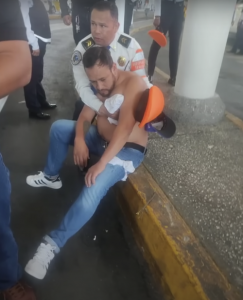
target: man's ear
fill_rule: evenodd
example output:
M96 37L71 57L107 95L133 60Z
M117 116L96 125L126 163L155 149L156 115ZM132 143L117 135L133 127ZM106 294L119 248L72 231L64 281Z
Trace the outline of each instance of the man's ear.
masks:
M117 67L116 63L113 62L113 65L111 69L112 74L115 76L117 72Z

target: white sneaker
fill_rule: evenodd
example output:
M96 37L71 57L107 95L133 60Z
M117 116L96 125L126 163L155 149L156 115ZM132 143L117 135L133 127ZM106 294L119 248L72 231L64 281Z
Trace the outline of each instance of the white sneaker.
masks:
M40 280L44 278L47 272L47 270L51 261L54 257L55 256L54 251L56 247L49 244L47 244L41 243L37 250L37 251L33 258L27 264L25 268L26 273Z
M34 187L48 187L54 189L60 189L62 186L62 182L59 176L54 180L47 178L43 172L40 172L36 175L31 175L26 178L26 183L31 186Z

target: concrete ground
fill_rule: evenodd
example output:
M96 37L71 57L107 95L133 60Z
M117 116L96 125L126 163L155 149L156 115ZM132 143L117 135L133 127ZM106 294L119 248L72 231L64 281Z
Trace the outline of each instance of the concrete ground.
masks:
M243 60L243 56L231 54L228 53L232 46L231 45L227 45L219 77L219 79L216 91L220 96L226 105L227 111L233 114L242 119L243 119ZM157 67L163 71L164 73L169 74L169 62L168 58L169 54L169 49L168 44L166 47L160 50L157 61ZM137 32L134 36L138 41L142 47L145 53L145 56L148 57L149 50L151 45L151 38L147 34L148 29L141 31Z
M221 269L222 269L231 282L243 292L243 166L242 150L243 146L243 132L225 118L219 125L208 127L199 127L195 126L187 128L179 124L176 136L169 140L163 140L157 136L151 136L148 154L145 161L145 165L179 212ZM243 61L242 57L225 54L218 86L218 92L226 104L228 111L236 112L238 116L243 117L243 93L242 84L243 76L242 65ZM134 36L141 45L147 58L151 41L145 30L138 32ZM168 47L160 51L157 66L168 74ZM166 73L163 77L156 72L153 84L159 85L166 95L170 88L165 81Z
M72 150L61 173L64 185L61 190L41 189L35 189L28 186L25 182L26 176L43 169L48 148L48 135L50 126L53 121L63 118L71 118L74 106L75 97L71 72L70 58L74 47L71 28L66 27L55 21L52 27L52 44L48 46L45 62L44 86L48 97L49 102L57 103L58 107L56 111L51 111L52 119L48 121L29 120L22 90L13 93L9 98L0 114L0 150L11 173L12 193L12 226L19 248L19 261L24 266L34 253L41 240L42 236L57 226L64 215L75 199L83 185L83 179L72 162ZM164 299L147 269L147 266L141 257L136 245L116 203L116 195L111 191L102 203L91 221L69 241L52 263L46 278L42 282L28 278L36 288L39 300L93 299L132 300L136 299L147 300Z

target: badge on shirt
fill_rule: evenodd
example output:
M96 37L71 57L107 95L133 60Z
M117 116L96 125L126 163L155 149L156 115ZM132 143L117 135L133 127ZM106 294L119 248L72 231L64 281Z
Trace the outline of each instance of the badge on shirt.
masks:
M76 50L75 50L72 56L71 61L73 65L78 65L82 60L82 56L81 52L80 52Z
M93 39L91 38L93 37L91 37L87 39L82 42L82 45L85 50L89 49L90 48L95 45L95 43Z
M126 48L128 48L130 44L132 39L129 37L124 35L120 35L119 40L118 38L118 43L119 43Z
M121 67L125 66L126 62L126 58L121 56L118 58L118 63L120 67L121 65Z

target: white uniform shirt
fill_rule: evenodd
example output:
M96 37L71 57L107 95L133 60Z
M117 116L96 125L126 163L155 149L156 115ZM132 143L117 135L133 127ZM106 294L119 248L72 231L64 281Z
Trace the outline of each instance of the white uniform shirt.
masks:
M143 51L138 43L135 39L128 35L123 33L117 33L114 40L109 47L113 61L117 64L118 69L125 71L133 71L143 77L147 84L149 89L152 86L149 82L145 70L145 60ZM73 54L72 59L74 77L76 85L76 89L83 102L88 106L97 112L98 112L103 103L96 97L91 89L91 85L89 80L86 74L83 66L82 59L84 52L89 48L95 45L94 41L91 34L79 42Z
M39 49L38 40L34 33L31 29L31 25L29 15L29 8L33 6L33 4L32 0L19 0L20 4L20 7L23 18L24 24L26 28L26 34L28 39L28 43L31 45L33 50L37 50Z

